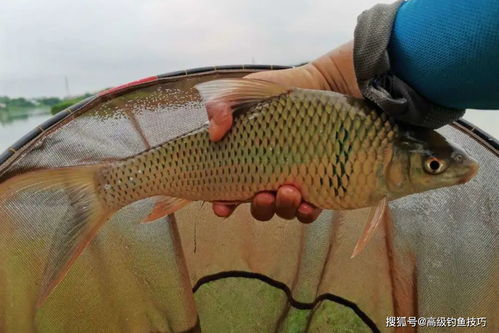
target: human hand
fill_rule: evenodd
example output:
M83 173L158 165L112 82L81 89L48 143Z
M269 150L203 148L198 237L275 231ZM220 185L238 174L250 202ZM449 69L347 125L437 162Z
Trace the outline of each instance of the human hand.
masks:
M349 42L335 49L310 63L299 67L283 70L252 73L245 77L265 80L305 89L330 90L357 97L362 96L358 87L355 75L353 61L353 42ZM296 218L303 223L313 222L319 215L321 210L308 203L303 201L300 191L296 187L289 185L283 185L275 192L260 192L255 195L251 203L251 212L254 218L263 221L270 220L274 214L286 219ZM212 141L220 141L231 127L233 122L231 106L225 103L207 104L208 117L210 121L209 134ZM216 215L222 217L229 217L238 205L230 204L215 202L212 209Z

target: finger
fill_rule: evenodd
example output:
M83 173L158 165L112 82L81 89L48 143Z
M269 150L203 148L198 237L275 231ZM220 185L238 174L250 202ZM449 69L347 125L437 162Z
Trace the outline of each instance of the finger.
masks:
M222 217L229 217L234 211L237 207L237 205L233 204L229 205L215 202L212 206L213 211L217 216Z
M261 192L256 195L253 199L251 205L251 213L255 219L262 221L267 221L271 219L275 213L275 194L268 192Z
M283 185L278 189L276 199L276 211L277 215L285 219L292 219L296 217L296 213L299 206L302 200L301 194L299 190L293 186L289 185Z
M322 210L308 203L304 202L302 202L298 208L296 216L299 221L303 223L311 223L316 220L322 211Z
M209 103L206 105L208 116L210 121L209 130L208 128L210 139L213 141L217 141L221 140L228 130L231 128L233 121L231 105L228 103L218 102L220 103Z

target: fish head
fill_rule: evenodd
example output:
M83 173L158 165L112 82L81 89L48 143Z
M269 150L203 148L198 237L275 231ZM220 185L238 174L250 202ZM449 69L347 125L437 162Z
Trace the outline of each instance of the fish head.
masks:
M393 190L395 198L414 193L423 192L429 190L466 183L476 175L479 167L478 163L462 149L435 131L426 129L415 129L402 134L395 144L394 154L390 165L387 171L387 181L389 189Z

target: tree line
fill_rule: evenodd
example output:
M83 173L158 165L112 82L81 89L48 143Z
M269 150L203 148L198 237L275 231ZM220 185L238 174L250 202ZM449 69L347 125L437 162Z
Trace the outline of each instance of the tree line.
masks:
M43 97L28 99L21 97L11 98L7 96L0 96L0 113L3 109L7 110L12 111L31 108L42 107L49 107L52 113L54 114L92 95L86 92L86 94L74 97L69 98L47 97Z

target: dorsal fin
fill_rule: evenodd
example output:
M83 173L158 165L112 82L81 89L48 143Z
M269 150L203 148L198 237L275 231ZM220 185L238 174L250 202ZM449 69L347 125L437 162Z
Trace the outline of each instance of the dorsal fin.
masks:
M262 101L274 97L290 92L293 88L283 86L279 84L268 81L256 79L223 79L210 81L198 84L194 87L199 91L205 103L217 103L221 102L228 103L233 107L240 105L245 105Z

